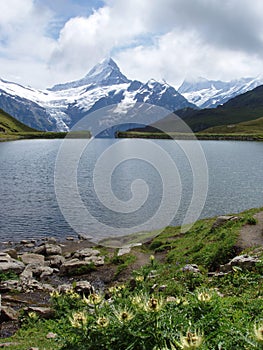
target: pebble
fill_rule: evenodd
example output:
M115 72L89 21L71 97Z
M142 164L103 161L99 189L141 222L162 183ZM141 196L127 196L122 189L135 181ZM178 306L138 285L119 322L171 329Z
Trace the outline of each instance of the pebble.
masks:
M58 335L52 332L49 332L46 336L47 339L55 339L57 336Z

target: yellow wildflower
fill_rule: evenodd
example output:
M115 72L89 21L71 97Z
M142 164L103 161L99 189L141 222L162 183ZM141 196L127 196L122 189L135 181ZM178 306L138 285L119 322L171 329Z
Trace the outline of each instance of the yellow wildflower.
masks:
M254 328L254 333L257 341L259 342L263 342L263 324L257 326L255 323Z
M73 289L67 289L66 291L66 295L69 295L75 292L74 291Z
M72 319L70 316L69 318L70 322L72 326L72 327L77 328L82 328L86 326L87 324L87 317L86 313L82 312L77 312L72 315Z
M144 277L142 276L136 276L135 278L136 282L143 282L144 281Z
M141 295L137 295L131 299L131 303L138 308L142 309L144 306L145 302L145 298Z
M160 311L163 306L164 303L163 299L160 299L154 298L153 297L149 299L146 303L144 309L145 307L145 311L151 311L156 312Z
M109 319L105 317L99 317L97 321L97 324L101 327L107 327L109 323Z
M198 300L202 302L209 302L211 300L212 296L212 295L206 292L200 292L197 296Z
M116 311L115 314L117 318L121 323L125 323L129 321L134 317L133 313L125 308L122 310Z
M37 319L38 318L38 314L37 316L36 312L29 312L28 315L29 318L32 319Z
M66 295L67 295L72 299L80 299L80 295L73 290L74 289L70 289L66 291Z
M103 301L103 297L100 295L95 293L91 293L87 299L85 295L83 295L83 299L81 299L85 302L83 303L94 305L98 305Z
M186 334L186 336L180 335L180 339L181 343L180 345L183 350L192 350L196 349L202 344L203 340L203 339L202 335L198 332L194 331L196 332L193 333L188 330Z
M56 290L55 290L51 292L50 295L50 296L54 298L58 298L60 295L60 293Z
M185 298L182 299L182 304L183 306L187 306L189 303L187 299Z
M114 294L117 292L118 292L118 290L117 286L113 286L108 289L109 293Z

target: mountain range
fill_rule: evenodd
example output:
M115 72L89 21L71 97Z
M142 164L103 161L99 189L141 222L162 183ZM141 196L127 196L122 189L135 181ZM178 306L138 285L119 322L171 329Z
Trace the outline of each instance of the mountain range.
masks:
M40 130L57 131L68 131L79 121L102 108L106 108L109 113L97 114L96 124L108 127L114 120L114 124L133 123L134 113L142 110L141 104L154 105L169 111L178 111L180 116L185 114L188 119L190 115L198 114L200 108L214 108L236 96L263 84L263 78L245 78L229 82L211 81L201 78L196 81L184 81L178 91L172 86L163 81L160 82L152 79L145 83L135 80L128 79L120 70L116 63L111 58L104 60L91 69L86 76L79 80L57 85L49 89L41 90L28 87L0 79L0 108L14 117L33 128ZM142 122L148 125L156 122L165 116L152 112Z
M202 109L207 108L214 108L225 103L229 100L237 96L255 88L258 86L263 85L263 77L259 77L255 78L244 78L233 80L227 82L211 80L206 79L201 77L195 80L189 81L185 80L181 86L179 87L178 92L184 96L188 101L194 104L198 107Z
M87 115L103 107L114 106L115 112L115 123L122 123L124 112L133 108L138 103L145 103L165 108L171 111L188 107L196 108L196 106L188 101L171 86L164 82L160 82L153 80L144 83L134 80L130 80L123 75L116 64L112 59L107 59L98 64L82 79L64 84L55 85L52 89L38 90L2 80L0 82L0 107L14 117L32 127L40 130L61 131L67 131L77 122ZM154 122L154 116L147 122ZM117 106L120 112L115 111Z

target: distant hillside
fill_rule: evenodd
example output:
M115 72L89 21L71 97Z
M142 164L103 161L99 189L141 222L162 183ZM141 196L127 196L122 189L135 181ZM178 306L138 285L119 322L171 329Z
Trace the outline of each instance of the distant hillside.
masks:
M1 109L0 110L0 133L10 134L11 133L31 132L34 132L38 130L36 130L22 123L5 112Z
M263 117L263 86L260 86L250 91L235 97L224 104L215 108L198 110L190 108L185 108L177 111L176 113L181 119L185 121L194 132L199 132L214 127L226 125L231 125L232 131L233 131L232 125L257 119ZM160 129L165 131L176 132L174 131L180 132L181 131L173 115L170 115L165 118L143 129L142 131L154 132L154 129ZM243 124L243 129L247 126Z
M263 86L260 86L250 91L240 95L230 100L221 106L219 106L215 109L205 109L197 111L190 109L179 111L176 113L191 127L194 132L201 131L210 128L210 127L235 124L253 120L263 117Z
M263 117L257 119L249 121L236 124L232 124L220 126L212 127L205 130L201 133L220 134L258 134L263 134Z

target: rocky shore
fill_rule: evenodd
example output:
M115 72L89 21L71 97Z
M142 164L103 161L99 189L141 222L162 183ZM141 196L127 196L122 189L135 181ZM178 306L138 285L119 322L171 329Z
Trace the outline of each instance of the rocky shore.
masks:
M8 337L15 333L20 326L20 318L23 313L34 312L44 318L53 318L54 312L50 304L50 294L55 293L66 293L71 290L83 296L96 292L102 292L106 294L109 287L119 282L131 281L131 275L132 271L148 264L151 253L148 249L143 250L140 244L136 244L116 249L99 246L95 248L90 241L80 238L68 237L63 243L52 237L37 240L31 239L18 242L0 242L0 292L1 296L0 337ZM238 255L215 271L209 271L208 276L212 278L218 278L234 271L235 266L249 270L253 268L258 261L257 254L251 255ZM263 211L255 215L258 221L257 225L247 225L241 230L242 248L246 248L244 241L248 231L251 239L251 230L257 232L256 236L263 240L261 233L263 225ZM230 221L235 222L241 217L231 216L220 216L213 223L211 231L216 230ZM117 273L119 265L113 262L130 254L137 258L131 264L126 266L122 273ZM185 272L200 273L199 267L194 264L186 264L181 270ZM165 261L165 253L156 253L155 258L161 261ZM255 241L257 246L262 246L262 241Z
M39 241L35 240L23 240L19 242L2 242L0 245L0 280L1 307L0 322L1 326L0 333L0 337L6 337L12 335L19 327L19 315L22 310L26 312L34 311L42 317L52 317L52 311L49 304L51 293L57 291L61 293L71 290L74 281L74 289L81 294L88 294L92 292L96 289L103 290L113 279L115 268L110 265L105 268L105 256L97 249L92 248L92 244L88 240L76 239L69 237L63 242L58 242L55 238L51 237ZM113 250L107 249L107 256L113 255Z

